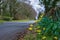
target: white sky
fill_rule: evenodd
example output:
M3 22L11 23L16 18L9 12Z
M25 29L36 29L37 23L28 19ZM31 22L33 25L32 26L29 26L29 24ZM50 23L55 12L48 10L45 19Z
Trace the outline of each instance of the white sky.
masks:
M37 13L44 11L45 11L44 5L43 4L41 5L38 4L40 3L39 0L28 0L24 3L29 3L31 6L32 4L32 6L35 10Z

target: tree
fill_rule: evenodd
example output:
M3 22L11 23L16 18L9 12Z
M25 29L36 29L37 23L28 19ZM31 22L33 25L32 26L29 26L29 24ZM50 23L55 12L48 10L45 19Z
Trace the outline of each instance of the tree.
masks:
M2 0L0 0L0 14L2 17L2 10L1 12L2 8L2 4L3 4Z
M17 0L7 0L9 7L10 17L13 17L16 11L16 6L17 8L16 3L17 5Z
M43 5L44 3L45 9L45 16L52 16L55 21L56 17L55 14L56 16L55 11L57 7L57 2L60 0L39 0L42 1Z
M32 6L28 5L29 4L23 3L23 2L20 2L20 4L19 7L17 9L18 12L16 13L15 17L16 19L35 19L36 13L35 10L32 8ZM19 18L16 17L18 14ZM21 17L21 16L23 16ZM23 17L23 18L22 18Z
M2 7L1 8L2 9L2 13L1 13L3 17L13 17L13 19L21 19L23 17L23 19L35 19L36 13L35 10L32 8L33 7L23 2L19 2L17 0L2 0L3 3L2 3ZM17 16L18 15L18 17ZM21 17L21 16L23 16ZM21 18L20 18L21 17Z
M1 14L1 0L0 1L0 16Z
M50 9L55 8L57 3L59 0L39 0L42 1L43 5L44 3L45 8L45 12L46 14L49 10L50 12Z

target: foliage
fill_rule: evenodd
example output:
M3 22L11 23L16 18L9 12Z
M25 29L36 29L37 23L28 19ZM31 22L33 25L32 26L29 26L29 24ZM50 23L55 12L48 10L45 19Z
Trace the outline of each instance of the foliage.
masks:
M42 29L41 35L50 36L51 37L55 36L60 37L60 30L59 32L60 28L60 17L59 19L60 15L59 17L60 13L59 15L60 11L59 12L60 9L58 8L56 8L56 9L53 14L54 15L49 14L49 16L44 16L41 18L43 19L37 22L37 26L36 27L40 29L41 31Z
M34 9L33 10L32 6L29 5L24 3L20 3L19 7L21 7L17 10L20 12L16 13L15 17L16 16L19 15L17 16L21 17L21 15L23 20L23 18L28 19L35 19L36 13ZM21 10L20 11L20 9L21 9ZM29 9L29 10L28 11L28 9ZM20 19L21 19L21 18L20 18Z
M46 14L41 14L39 19L36 23L36 25L35 23L33 27L33 24L30 25L27 32L26 33L26 34L23 39L26 40L60 40L60 17L59 19L60 15L59 17L60 10L59 12L60 9L58 7L54 12L55 15L54 15L57 20L54 20L54 19L53 15L47 16L49 17L45 16L44 15ZM57 15L58 15L58 16L57 17ZM40 21L40 19L41 19L41 20Z
M55 21L55 23L52 19L45 17L44 17L41 22L38 22L38 27L39 25L41 29L46 28L46 30L41 34L46 35L51 35L49 36L55 35L59 36L60 31L56 31L60 29L59 24L60 26L60 22L59 21Z
M5 16L1 18L5 21L12 21L13 18L11 17L5 17Z
M60 0L44 0L40 0L40 3L44 4L45 8L45 12L46 14L49 10L50 12L50 9L56 7L58 5L56 5L58 1L60 1Z
M31 24L26 32L25 36L21 39L26 40L49 40L47 39L52 40L59 40L60 36L59 33L60 35L60 30L59 32L60 29L59 24L60 26L60 22L54 22L51 18L45 17L44 16L40 22L38 20L38 23L33 26L33 24Z
M3 2L1 3L0 1L0 6L1 4L0 9L0 16L4 17L2 16L14 17L12 18L17 20L20 19L18 20L23 19L35 19L36 13L34 9L29 5L25 3L21 2L19 2L16 0L0 0Z

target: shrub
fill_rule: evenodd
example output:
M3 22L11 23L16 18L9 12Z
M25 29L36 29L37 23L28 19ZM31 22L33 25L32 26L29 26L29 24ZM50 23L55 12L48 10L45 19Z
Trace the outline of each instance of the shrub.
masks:
M14 18L10 17L3 17L3 20L8 21L10 21Z

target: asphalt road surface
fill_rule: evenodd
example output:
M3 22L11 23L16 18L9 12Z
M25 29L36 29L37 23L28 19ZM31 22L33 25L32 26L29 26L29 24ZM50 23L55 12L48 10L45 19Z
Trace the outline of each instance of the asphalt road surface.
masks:
M0 40L16 40L17 38L16 37L17 35L16 34L24 30L30 26L28 25L35 22L31 21L28 21L30 22L5 22L1 24L0 25Z

